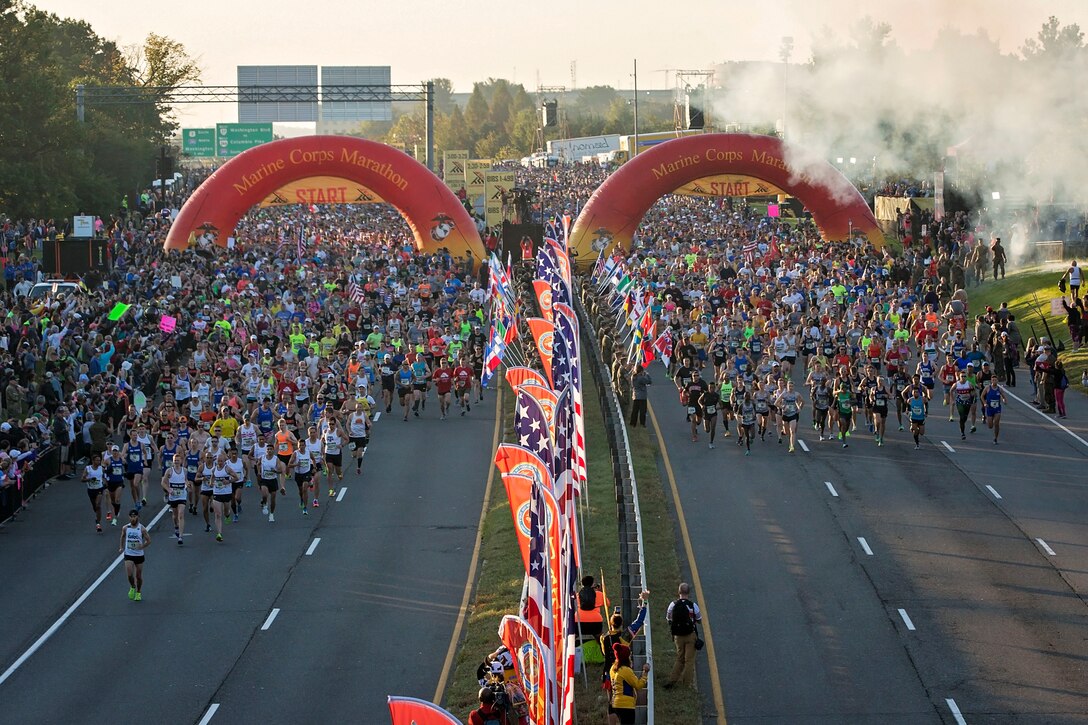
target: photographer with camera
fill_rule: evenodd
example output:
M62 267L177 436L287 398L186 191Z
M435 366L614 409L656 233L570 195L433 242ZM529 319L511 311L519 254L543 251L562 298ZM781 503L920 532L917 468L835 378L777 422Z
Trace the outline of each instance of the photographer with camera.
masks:
M508 722L505 698L505 691L498 697L496 692L486 685L480 689L478 695L480 706L471 712L468 719L468 725L513 725Z

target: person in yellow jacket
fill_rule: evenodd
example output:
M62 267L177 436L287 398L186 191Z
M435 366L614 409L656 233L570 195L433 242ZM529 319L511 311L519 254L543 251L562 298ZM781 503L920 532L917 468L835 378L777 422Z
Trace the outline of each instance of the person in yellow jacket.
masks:
M638 691L647 688L647 675L650 669L649 662L643 665L641 677L636 677L631 667L631 650L626 644L614 643L613 648L615 660L610 671L612 686L612 695L608 715L609 725L634 725Z

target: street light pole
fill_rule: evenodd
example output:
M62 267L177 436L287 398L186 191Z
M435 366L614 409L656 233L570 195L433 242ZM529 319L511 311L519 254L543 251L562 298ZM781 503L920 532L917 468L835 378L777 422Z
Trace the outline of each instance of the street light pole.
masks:
M638 154L639 150L638 97L637 72L637 58L633 62L633 110L634 132L634 149L631 158Z

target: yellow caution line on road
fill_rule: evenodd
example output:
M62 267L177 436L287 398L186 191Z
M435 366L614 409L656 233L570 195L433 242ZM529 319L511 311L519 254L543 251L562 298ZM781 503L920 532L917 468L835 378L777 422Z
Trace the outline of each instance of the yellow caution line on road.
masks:
M495 396L495 431L489 461L490 465L468 574L459 611L433 700L436 704L441 702L453 664L461 634L467 615L469 602L476 576L482 539L483 526L488 510L496 467L494 461L501 433L502 385L500 384Z
M665 443L652 404L648 402L648 411L658 442L671 491L686 555L688 560L697 601L701 604L702 623L710 674L713 700L717 711L717 722L721 725L727 725L725 704L715 652L707 600L704 594L675 477Z

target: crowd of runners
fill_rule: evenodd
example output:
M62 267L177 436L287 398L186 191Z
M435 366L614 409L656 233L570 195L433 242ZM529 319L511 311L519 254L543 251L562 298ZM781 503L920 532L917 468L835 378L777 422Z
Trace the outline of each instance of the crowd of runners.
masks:
M928 426L945 415L963 440L984 426L994 445L1000 444L1002 412L1007 403L1005 388L1027 380L1032 389L1032 402L1047 412L1065 415L1062 392L1070 383L1050 339L1024 338L1013 314L1006 308L970 311L964 285L975 268L975 279L984 279L988 270L972 267L972 260L1004 258L997 235L968 227L966 215L957 215L933 230L928 245L913 245L896 258L859 237L845 242L825 243L812 225L766 218L748 206L694 197L665 197L644 218L634 248L619 264L634 281L623 309L646 303L664 340L655 349L671 351L669 370L693 443L704 437L710 449L731 436L748 456L754 446L769 440L794 453L800 427L811 426L819 441L834 441L843 448L862 438L882 447L890 430L908 431L918 449ZM624 390L646 385L635 374L629 339L622 331L604 342L614 348L613 380Z
M483 396L480 384L486 333L486 285L464 260L415 252L409 229L395 210L385 205L256 208L238 226L233 249L209 246L169 255L160 248L170 221L148 196L133 211L102 224L110 240L113 268L89 275L83 292L30 301L7 285L4 310L30 356L7 349L17 388L58 393L4 402L16 426L22 415L62 447L62 474L78 474L86 486L96 529L118 525L128 498L137 528L145 505L159 495L173 508L174 540L183 546L187 515L218 541L249 505L272 523L287 491L307 516L348 472L360 473L372 425L383 413L402 418L465 416ZM721 199L667 196L650 209L623 264L638 283L672 351L670 370L693 442L733 437L746 454L769 439L794 452L801 425L844 447L867 435L880 447L891 430L909 430L918 448L931 420L947 415L964 439L983 425L998 445L1006 386L1015 386L1021 368L1040 407L1060 406L1067 379L1048 339L1025 339L1007 308L969 314L965 285L983 246L992 260L999 242L957 215L930 231L930 244L912 244L897 258L863 241L824 243L813 225L763 217L750 206ZM519 184L535 192L535 214L575 214L606 174L594 165L520 171ZM144 541L126 526L122 549L135 563ZM177 204L201 181L198 173L175 187ZM119 302L132 306L116 321L107 315ZM615 382L630 385L630 366ZM617 361L628 357L616 339Z

